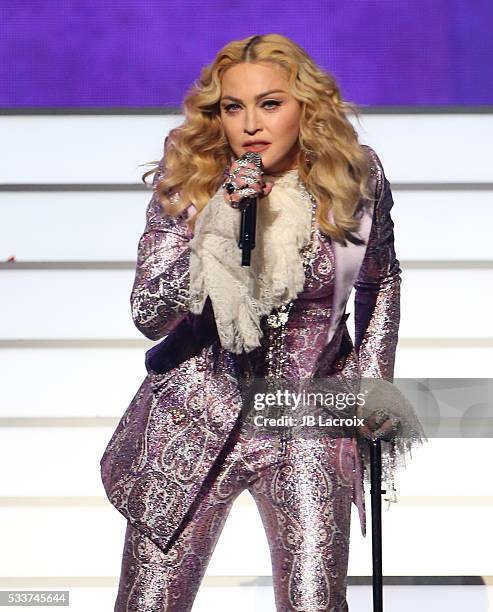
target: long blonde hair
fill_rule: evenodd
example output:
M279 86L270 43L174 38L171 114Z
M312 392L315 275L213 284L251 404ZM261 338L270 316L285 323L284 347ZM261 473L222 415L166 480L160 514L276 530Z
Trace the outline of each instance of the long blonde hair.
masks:
M299 176L317 201L317 219L321 230L343 244L348 234L358 229L358 222L353 216L360 197L373 198L368 191L369 163L368 154L358 141L357 133L346 116L347 111L352 111L359 120L358 106L343 100L335 80L330 74L318 67L302 48L287 37L277 34L251 36L245 39L231 42L221 49L212 63L202 69L199 79L192 84L183 101L185 119L182 125L171 130L166 141L164 160L165 172L154 188L166 213L177 217L192 201L199 214L222 183L225 171L230 161L231 151L220 120L221 77L227 68L243 62L274 62L287 71L291 93L301 104L298 163ZM143 174L143 179L159 170L156 167ZM329 223L327 214L332 209L334 224ZM193 228L196 214L188 221Z

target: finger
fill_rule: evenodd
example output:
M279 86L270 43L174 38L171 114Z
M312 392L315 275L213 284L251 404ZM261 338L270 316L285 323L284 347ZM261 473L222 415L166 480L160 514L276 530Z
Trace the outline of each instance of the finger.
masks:
M269 194L272 190L273 186L273 183L268 182L266 183L265 183L263 188L261 197L265 197L269 195Z
M358 430L361 435L366 438L370 440L373 439L373 431L371 430L364 424L365 425L358 426Z
M252 163L250 163L246 165L237 166L237 174L239 175L241 174L258 175L260 176L263 172Z
M248 187L254 188L256 191L261 192L261 186L263 183L262 177L259 175L254 175L247 173L238 173L235 181L239 188Z
M376 438L383 438L387 437L391 435L394 429L394 427L391 421L389 420L388 420L384 422L382 426L373 432L373 436Z
M365 419L365 423L369 426L371 430L375 430L379 425L379 424L374 413L372 413Z
M363 422L363 427L364 427L369 431L372 433L379 428L380 424L381 423L378 423L374 415L375 414L371 414L365 418Z
M247 168L251 170L255 170L257 171L259 170L255 163L250 161L251 162L247 162L247 164L241 167L243 168Z

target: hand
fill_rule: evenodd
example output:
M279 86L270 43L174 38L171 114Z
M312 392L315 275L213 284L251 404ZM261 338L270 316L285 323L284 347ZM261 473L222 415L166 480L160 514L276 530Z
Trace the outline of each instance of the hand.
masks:
M383 410L377 410L364 419L364 424L357 427L359 434L370 440L380 439L389 440L392 436L398 425L398 419L395 417L391 418L387 418L387 416Z
M273 183L265 182L263 178L263 171L252 162L242 162L241 165L239 160L234 160L228 170L229 174L223 184L223 194L225 201L234 208L239 208L239 204L242 199L246 197L265 197L272 191Z

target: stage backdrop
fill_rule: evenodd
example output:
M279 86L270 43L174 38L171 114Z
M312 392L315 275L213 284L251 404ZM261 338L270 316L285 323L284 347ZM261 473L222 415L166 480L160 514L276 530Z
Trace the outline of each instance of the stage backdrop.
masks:
M341 86L344 98L363 105L491 105L493 98L493 0L360 0L348 2L321 0L180 1L160 0L26 0L20 3L2 0L0 6L0 106L4 108L31 107L178 107L189 85L199 74L201 66L211 61L217 51L227 42L254 34L277 32L291 37L308 51L318 64L334 74Z

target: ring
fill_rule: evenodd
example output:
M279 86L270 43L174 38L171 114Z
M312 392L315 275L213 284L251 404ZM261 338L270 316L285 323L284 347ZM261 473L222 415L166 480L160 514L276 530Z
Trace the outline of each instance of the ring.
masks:
M387 421L391 421L390 422L392 426L392 430L396 430L400 423L400 418L392 414L387 413L387 412L380 408L374 412L375 416L379 418L379 420L376 424L380 427L382 425Z
M236 209L241 208L240 201L251 196L255 196L257 192L249 186L258 181L257 171L262 168L262 160L260 155L255 152L246 152L237 162L238 166L233 172L229 172L221 186L230 196L236 193L239 195L239 201L235 202L229 198L229 202L232 208ZM240 188L236 183L236 177L240 168L244 168L253 163L257 168L247 168L244 178L246 185Z

